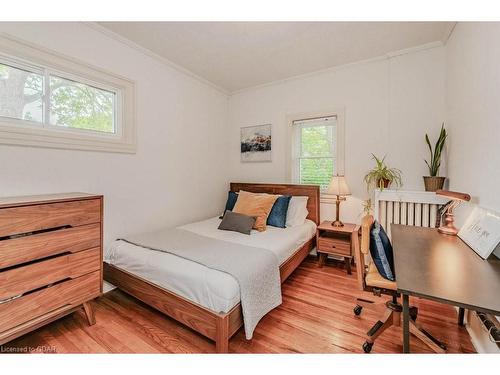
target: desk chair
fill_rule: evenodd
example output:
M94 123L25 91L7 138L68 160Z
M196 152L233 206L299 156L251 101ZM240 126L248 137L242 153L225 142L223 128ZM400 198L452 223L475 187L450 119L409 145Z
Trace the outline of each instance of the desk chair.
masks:
M398 302L397 283L386 279L380 275L373 261L365 268L364 256L370 254L370 232L374 219L370 214L362 218L361 229L361 246L355 246L355 256L358 281L360 289L371 292L376 296L380 296L383 294L391 296L392 300L387 301L385 311L381 319L377 321L367 333L366 340L362 347L365 353L370 353L377 337L383 333L388 327L401 325L402 305ZM418 311L416 307L410 307L410 332L422 341L433 350L438 353L445 353L446 349L445 345L436 339L416 322ZM353 309L355 315L359 316L364 306L374 305L372 301L358 298L356 307Z

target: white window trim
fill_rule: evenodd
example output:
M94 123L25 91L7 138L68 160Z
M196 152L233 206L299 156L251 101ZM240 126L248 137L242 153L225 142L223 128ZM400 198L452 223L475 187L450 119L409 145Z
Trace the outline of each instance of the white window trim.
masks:
M306 119L330 117L336 117L336 124L337 146L335 155L333 156L337 163L337 168L336 173L343 175L345 170L345 111L344 107L339 109L335 109L320 111L300 113L290 114L286 115L287 135L286 160L285 173L286 179L291 183L298 183L298 175L294 150L296 143L294 128L294 122ZM323 201L324 197L321 192L321 198Z
M42 128L40 123L23 120L0 117L0 144L98 151L107 152L136 153L135 100L135 83L125 78L81 62L74 59L1 33L0 38L0 56L13 59L17 62L27 62L17 65L38 72L42 67L42 74L53 74L58 76L112 91L116 93L116 133L107 133L81 129L67 128L44 124Z

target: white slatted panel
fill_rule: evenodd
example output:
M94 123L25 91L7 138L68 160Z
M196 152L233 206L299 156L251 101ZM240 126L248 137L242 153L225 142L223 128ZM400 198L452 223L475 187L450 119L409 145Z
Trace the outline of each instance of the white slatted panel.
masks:
M379 210L379 217L378 219L383 228L387 228L387 202L385 201L380 201Z
M388 237L391 238L391 225L389 224L393 223L393 203L394 202L390 201L388 202L387 203L387 217L386 221L387 223L385 227Z
M393 219L392 223L396 224L400 224L400 202L393 202Z
M432 204L431 206L430 204L430 221L429 226L433 228L436 226L437 213L437 209L438 209L437 205Z
M429 204L422 204L422 227L429 227Z
M415 222L414 220L415 212L415 204L410 202L407 206L408 206L407 213L407 225L409 225L413 226Z
M391 223L415 226L435 227L438 214L439 207L448 201L444 198L430 192L386 190L382 191L375 191L375 217L379 221L386 231L390 239L391 236Z
M414 206L415 216L414 222L414 226L422 226L422 204L418 203L417 202Z
M410 205L412 205L412 203L402 202L400 204L400 224L407 225L407 207Z

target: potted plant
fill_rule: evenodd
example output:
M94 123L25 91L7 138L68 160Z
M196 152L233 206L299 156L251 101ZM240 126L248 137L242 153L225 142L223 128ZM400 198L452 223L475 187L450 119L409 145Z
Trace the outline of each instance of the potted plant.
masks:
M385 156L381 159L372 154L373 159L377 165L365 175L364 180L367 185L369 191L371 187L375 187L381 190L389 187L393 183L399 187L402 185L402 174L400 170L395 168L389 168L385 163Z
M429 138L427 134L425 136L425 140L428 146L430 153L430 161L425 160L426 163L429 169L429 176L423 176L425 188L425 190L433 192L437 190L442 189L445 181L446 177L439 176L439 170L441 163L441 159L442 151L444 147L446 139L448 135L444 127L444 123L443 122L441 129L439 137L433 151Z

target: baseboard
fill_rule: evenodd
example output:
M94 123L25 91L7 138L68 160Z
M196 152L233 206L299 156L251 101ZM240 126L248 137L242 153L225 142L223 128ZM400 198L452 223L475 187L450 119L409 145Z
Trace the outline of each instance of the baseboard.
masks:
M472 343L478 354L479 353L485 353L500 354L500 348L494 343L490 340L489 335L485 330L482 323L477 316L473 311L467 311L466 318L466 328L469 334Z

